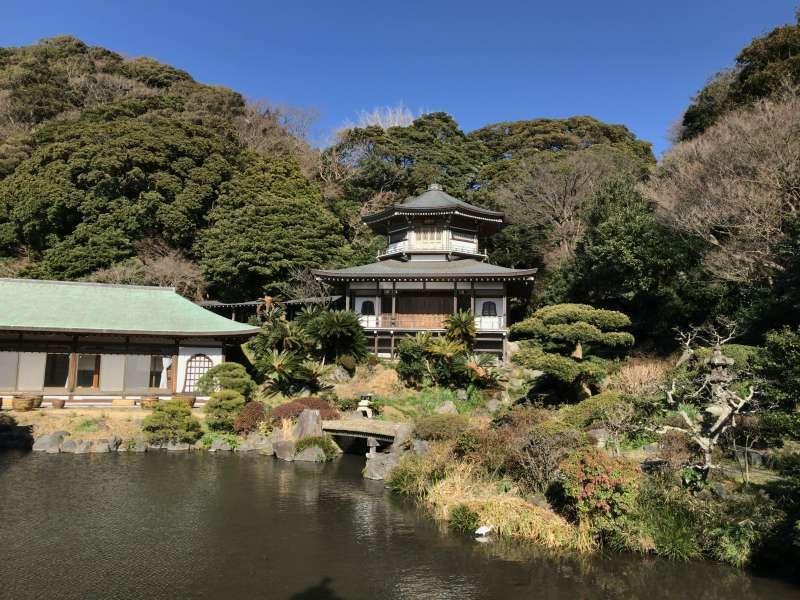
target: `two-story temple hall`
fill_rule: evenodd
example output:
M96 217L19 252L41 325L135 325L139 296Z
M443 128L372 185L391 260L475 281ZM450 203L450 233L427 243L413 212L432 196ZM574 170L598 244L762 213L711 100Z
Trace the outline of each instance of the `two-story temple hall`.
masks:
M446 317L460 310L470 310L474 315L478 334L476 347L477 351L494 353L504 358L507 354L508 297L528 295L537 269L512 269L490 264L481 247L481 240L504 226L502 213L473 206L444 192L439 184L431 184L424 193L363 218L365 223L388 240L386 250L371 264L335 270L315 270L314 274L344 294L346 308L357 311L375 354L393 358L398 339L419 332L444 333Z

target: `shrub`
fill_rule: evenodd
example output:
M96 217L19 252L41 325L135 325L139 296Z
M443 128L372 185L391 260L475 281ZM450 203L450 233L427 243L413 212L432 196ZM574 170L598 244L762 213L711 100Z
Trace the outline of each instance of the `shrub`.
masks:
M450 511L448 526L451 531L462 533L473 533L479 527L479 515L464 504L459 504Z
M585 438L581 432L567 424L554 419L550 419L534 424L530 429L524 444L514 455L514 474L524 487L534 492L544 493L556 479L561 463L585 443Z
M395 468L391 470L387 479L387 484L392 491L397 494L419 498L423 498L428 493L430 486L443 479L446 471L446 467L452 460L452 454L444 448L431 448L429 453L423 456L412 454L406 454Z
M304 438L296 442L295 449L298 453L310 447L317 447L321 449L325 456L325 460L332 460L337 457L340 451L330 436L326 435L321 436L313 436Z
M268 419L273 422L279 422L284 419L296 419L306 409L319 410L322 420L335 420L341 417L340 413L325 399L316 397L299 398L272 408L269 412Z
M668 430L661 435L658 442L660 458L666 461L667 465L671 472L676 473L685 467L697 452L690 445L691 440L686 433L675 430Z
M15 418L11 415L4 413L0 413L0 431L11 429L17 426L17 422Z
M245 399L243 395L237 391L224 389L213 393L205 406L206 422L209 430L223 432L233 432L235 420L245 405Z
M231 362L226 362L215 366L210 369L198 380L197 389L202 395L209 395L215 392L223 390L234 390L243 396L245 400L250 400L258 387L242 365Z
M182 402L175 400L160 402L154 407L153 412L144 418L142 429L150 443L176 443L180 442L193 443L201 436L201 424L192 414L191 410Z
M765 381L763 393L768 400L777 403L785 410L794 410L800 396L800 331L790 329L788 326L780 330L772 331L766 334L764 347L758 350L753 361L755 374Z
M455 414L445 414L441 415L431 415L418 418L415 422L414 432L417 437L424 440L454 440L469 427L469 420L466 416Z
M637 494L642 480L642 476L637 466L627 461L615 458L596 448L589 448L576 453L562 463L560 469L564 478L562 485L566 508L572 517L602 539L607 539L626 534L630 514L634 511Z
M200 439L204 449L208 450L216 439L223 439L229 444L232 449L234 449L239 445L239 441L234 434L226 432L208 432Z
M263 405L260 402L252 401L245 404L234 421L233 427L236 432L246 434L256 430L259 424L266 419L266 412Z

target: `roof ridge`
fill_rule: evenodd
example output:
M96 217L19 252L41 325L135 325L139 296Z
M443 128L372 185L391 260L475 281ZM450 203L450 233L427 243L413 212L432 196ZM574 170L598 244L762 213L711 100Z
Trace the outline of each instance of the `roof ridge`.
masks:
M26 278L14 278L0 277L0 283L5 282L21 283L67 285L78 286L135 289L176 292L176 288L163 286L154 286L135 284L119 284L83 281L50 280Z

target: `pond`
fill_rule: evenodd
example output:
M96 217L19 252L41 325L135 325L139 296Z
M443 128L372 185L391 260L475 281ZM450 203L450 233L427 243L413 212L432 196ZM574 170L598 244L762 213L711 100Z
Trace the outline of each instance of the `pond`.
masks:
M623 598L781 599L798 597L798 589L776 580L757 578L713 562L681 564L635 556L559 557L526 546L497 540L484 543L447 533L408 502L392 497L381 483L361 479L362 457L347 455L329 465L286 463L258 456L197 453L182 454L54 455L0 452L0 597L18 600L44 597L121 599L238 598L318 599Z

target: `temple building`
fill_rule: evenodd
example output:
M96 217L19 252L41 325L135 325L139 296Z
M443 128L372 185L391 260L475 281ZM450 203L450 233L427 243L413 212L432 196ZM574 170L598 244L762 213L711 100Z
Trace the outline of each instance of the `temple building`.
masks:
M177 393L194 393L197 381L208 369L224 361L224 347L229 344L239 344L258 332L258 328L235 322L205 309L180 296L172 288L0 278L0 397L21 394L33 394L69 402L109 402L119 399L127 402L146 396L167 398Z
M393 357L398 339L421 331L444 333L446 317L460 309L473 312L478 335L475 349L506 357L508 297L528 294L537 269L511 269L490 264L480 245L480 240L503 226L503 214L474 206L445 193L439 184L431 184L424 193L364 218L364 222L388 240L386 250L371 264L335 270L314 270L316 277L341 290L345 297L345 307L358 313L373 350L379 356Z

